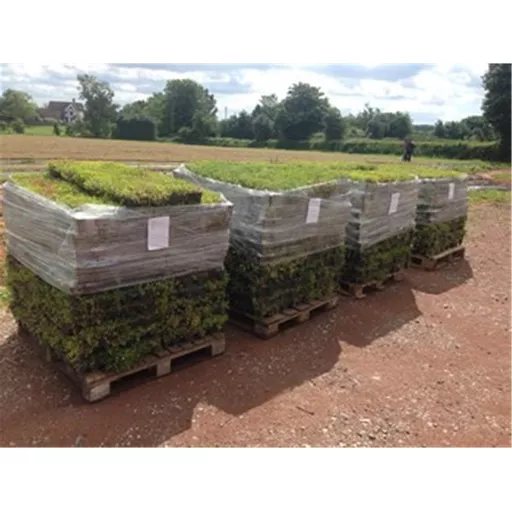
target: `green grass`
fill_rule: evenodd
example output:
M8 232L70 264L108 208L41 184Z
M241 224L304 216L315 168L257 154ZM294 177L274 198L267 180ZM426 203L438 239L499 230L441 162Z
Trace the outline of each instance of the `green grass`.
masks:
M510 205L511 201L511 191L493 190L469 190L469 200L470 204L481 204Z
M50 136L53 136L54 134L52 125L48 126L49 125L39 125L37 126L25 126L25 130L24 134L27 135ZM61 133L63 133L64 129L61 125Z
M428 179L450 178L454 179L458 179L463 177L467 172L452 169L432 168L422 168L418 167L413 171L419 178Z
M330 182L344 178L356 181L381 182L403 181L412 179L416 176L423 178L460 177L461 171L454 169L424 167L398 163L394 165L386 164L378 164L335 162L324 161L320 162L262 163L243 163L211 161L199 161L190 163L189 168L201 176L254 189L278 191L283 190L289 190L301 187Z
M492 178L497 181L511 183L512 181L512 173L509 171L503 171L505 172L500 172L492 174Z
M61 162L49 165L49 172L42 174L21 173L10 176L13 182L52 201L75 209L84 204L98 204L128 206L159 206L171 204L211 204L220 202L220 194L205 190L173 177L139 168L134 168L126 165L106 162Z

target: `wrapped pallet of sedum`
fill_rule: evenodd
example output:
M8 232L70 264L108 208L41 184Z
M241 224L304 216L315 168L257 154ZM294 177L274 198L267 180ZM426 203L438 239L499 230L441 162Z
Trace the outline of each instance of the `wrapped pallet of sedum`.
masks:
M439 255L446 251L461 246L465 235L468 207L468 175L453 171L419 170L418 174L421 180L416 218L416 229L413 250L414 256L423 256L428 258Z
M333 172L316 172L314 168L298 168L275 164L252 164L221 162L196 162L188 167L182 166L175 170L174 174L193 183L221 193L234 205L229 249L225 267L229 275L228 294L231 308L254 318L263 319L298 305L328 298L337 292L339 271L344 261L345 230L350 214L350 206L346 185L332 181Z
M221 331L226 321L226 277L223 264L228 247L232 205L221 195L172 177L120 164L100 162L58 162L50 164L46 174L12 175L4 190L4 211L8 255L7 278L12 294L11 310L18 321L78 372L97 371L127 371L149 354L189 339Z
M348 175L352 207L352 214L347 229L347 247L345 264L342 274L342 281L351 284L364 284L382 281L406 268L409 262L415 226L415 217L420 182L408 171L379 168L379 170L364 172L353 172Z

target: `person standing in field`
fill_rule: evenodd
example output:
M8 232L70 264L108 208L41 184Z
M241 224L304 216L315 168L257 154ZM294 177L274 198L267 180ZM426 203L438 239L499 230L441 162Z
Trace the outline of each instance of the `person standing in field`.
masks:
M405 139L404 142L404 153L402 159L404 161L410 162L413 153L415 148L415 145L413 141L409 139Z

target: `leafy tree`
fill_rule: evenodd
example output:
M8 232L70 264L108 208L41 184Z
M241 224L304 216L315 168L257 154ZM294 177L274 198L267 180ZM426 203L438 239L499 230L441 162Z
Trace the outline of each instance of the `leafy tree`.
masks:
M458 122L454 121L444 123L440 120L437 121L434 128L434 135L437 137L456 140L457 139L461 140L466 139L485 141L486 140L492 140L496 137L493 129L489 122L482 116L470 116Z
M26 121L32 118L36 117L37 109L37 104L35 103L30 95L24 92L11 89L6 89L0 98L0 115Z
M148 104L146 100L138 100L132 103L129 103L123 106L120 112L120 116L125 120L138 119L143 119L147 118L148 114Z
M165 97L164 93L155 93L145 100L138 100L132 103L127 104L120 110L120 115L123 119L128 120L134 119L141 120L151 120L157 127L157 132L159 135L163 131L161 126L164 109Z
M370 110L374 113L372 118L368 122L366 134L371 138L378 139L389 137L403 139L412 133L413 130L412 121L409 114L400 112L393 113L389 112L382 112L378 109L374 110Z
M254 134L252 126L252 119L250 115L244 109L237 115L237 121L236 125L237 133L233 137L241 139L254 139Z
M470 116L460 121L465 125L468 132L468 136L474 139L483 141L488 140L493 140L495 136L494 130L490 123L482 116Z
M465 134L467 134L467 127L460 123L455 121L449 121L444 124L444 137L450 139L463 139Z
M327 113L324 121L325 123L325 138L327 141L342 140L345 132L345 124L339 109L335 107L331 107Z
M500 145L502 154L504 158L510 159L511 153L511 64L490 64L487 72L483 77L483 85L486 92L482 107L484 116L494 128L500 139Z
M380 109L375 109L371 107L369 103L366 103L363 111L359 113L355 117L355 125L366 133L368 129L370 123L375 117L380 115L381 113Z
M305 83L298 83L292 85L289 89L286 97L280 106L276 120L276 126L282 138L296 141L309 139L316 132L323 131L324 127L324 121L329 109L329 104L323 92L318 88Z
M252 117L254 118L261 114L263 114L269 119L273 122L276 120L279 108L279 102L277 97L274 93L270 95L264 95L260 98L260 102L254 109L252 113Z
M113 124L116 119L117 105L113 104L114 93L107 82L102 81L91 75L85 74L77 75L79 86L80 98L85 101L84 121L86 128L94 138L107 138L111 136Z
M231 134L235 128L237 121L237 115L232 115L227 118L221 120L218 124L218 129L220 137L231 137L230 133Z
M445 137L445 133L444 124L442 120L438 120L435 124L434 129L434 134L436 137L443 138Z
M374 118L369 121L367 131L367 136L373 139L381 139L386 137L387 129L387 121L383 118L381 114L376 114Z
M206 129L208 132L201 135L206 136L213 134L215 130L217 109L215 97L205 88L193 80L188 79L168 80L164 92L163 107L160 127L163 135L175 135L182 127L193 128L195 118L196 128ZM199 121L198 115L202 119Z
M412 125L412 121L408 113L397 112L397 113L391 115L387 136L401 139L405 138L412 133L413 129Z
M268 140L273 137L274 133L274 123L272 119L268 117L268 115L264 113L261 113L255 117L252 122L252 128L254 135L255 140L260 141L264 141Z
M59 136L61 135L60 125L57 122L53 124L53 131L54 135Z
M80 119L76 119L75 121L66 124L65 129L65 135L74 137L79 136L83 137L91 135L86 126L84 121Z
M17 119L10 124L12 125L10 125L14 132L18 134L23 134L25 130L25 126L24 122L20 119Z
M220 123L220 130L221 136L239 139L254 139L253 122L251 116L244 110L237 115L233 115Z

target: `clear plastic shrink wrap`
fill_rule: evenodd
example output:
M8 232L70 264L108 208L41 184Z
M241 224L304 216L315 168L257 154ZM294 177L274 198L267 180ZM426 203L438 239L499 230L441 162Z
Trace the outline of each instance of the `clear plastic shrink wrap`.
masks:
M122 207L91 204L72 209L54 202L8 181L4 189L4 216L6 224L6 241L8 253L48 283L69 294L94 293L222 267L228 246L232 204L225 200L219 204L146 207Z

